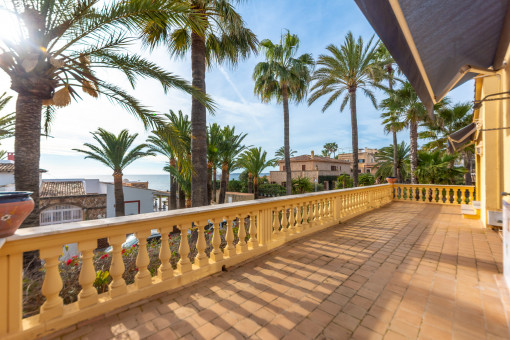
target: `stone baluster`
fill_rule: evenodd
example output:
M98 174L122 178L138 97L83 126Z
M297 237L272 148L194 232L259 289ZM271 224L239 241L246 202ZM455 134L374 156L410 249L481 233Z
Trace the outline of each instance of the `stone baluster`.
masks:
M211 223L213 224L213 233L212 242L213 250L212 250L210 255L211 259L215 262L218 262L223 260L223 253L220 248L221 240L220 231L220 227L221 223L216 224L216 220L215 219L211 219Z
M138 253L136 261L138 272L135 276L135 284L138 289L148 286L152 283L151 275L148 268L150 261L147 250L147 239L150 235L150 230L136 232L135 235L139 242Z
M228 216L224 219L227 221L227 226L226 235L225 239L227 244L224 250L224 255L228 257L232 257L236 255L236 249L234 245L234 242L233 223L232 219Z
M319 211L318 200L314 200L313 202L314 210L314 219L313 217L314 225L316 225L319 221Z
M273 238L277 238L279 234L280 230L279 232L280 224L279 211L278 209L274 209L273 212L272 228L273 228L272 236Z
M255 218L254 212L249 212L250 221L249 226L249 230L250 238L248 244L249 242L249 248L254 248L258 247L258 243L257 236L258 233ZM257 224L259 223L257 219Z
M189 227L185 225L177 225L181 232L181 236L179 250L180 259L177 265L177 268L181 274L183 274L192 270L192 266L191 262L189 258L190 249L189 245L188 236Z
M171 253L169 245L169 235L172 229L171 227L164 227L159 229L161 236L161 245L159 254L159 258L161 262L161 264L158 269L158 276L162 282L163 281L173 278L174 275L172 266L170 263Z
M288 223L287 210L286 206L283 206L282 209L281 226L282 224L281 235L281 236L286 237L288 230Z
M302 204L296 204L296 221L295 232L297 233L301 233L303 229L302 212Z
M82 263L79 278L79 282L82 288L78 296L78 302L80 309L82 309L88 306L96 304L98 301L98 296L97 289L92 285L95 281L96 277L96 273L93 262L93 251L97 246L97 240L89 240L87 241L83 241L78 243L78 248L82 254L81 259Z
M209 259L206 254L205 252L207 245L206 246L205 233L205 225L204 227L205 222L201 222L199 221L197 222L198 228L198 234L197 245L196 245L198 253L196 259L195 257L195 262L198 266L199 267L203 267L209 264Z
M291 204L289 210L289 232L291 235L296 233L296 232L295 222L296 224L295 215L296 206L293 204Z
M309 213L310 205L306 201L303 205L303 213L302 220L303 218L302 226L302 230L306 230L309 226L309 222L308 221L309 217Z
M248 246L246 242L246 235L245 218L238 214L237 217L238 222L239 226L238 231L238 235L239 241L237 245L237 252L239 253L243 253L248 251Z
M125 241L127 237L123 234L114 236L108 238L109 245L112 245L112 260L109 273L112 278L112 280L109 286L109 294L112 298L123 295L127 293L127 287L125 281L122 277L125 270L125 268L121 253L122 249L122 245Z
M318 206L319 220L321 224L324 222L324 201L325 200L322 199L318 200Z
M40 257L45 263L45 276L41 291L46 300L40 310L39 320L42 321L50 320L63 314L63 300L59 295L63 285L58 266L59 262L59 258L62 254L62 247L60 246L50 248L44 248L40 250ZM2 280L7 280L7 278L2 278Z

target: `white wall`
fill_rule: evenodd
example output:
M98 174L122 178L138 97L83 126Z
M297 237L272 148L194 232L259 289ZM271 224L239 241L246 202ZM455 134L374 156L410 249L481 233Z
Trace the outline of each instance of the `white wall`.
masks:
M136 201L132 203L125 203L125 215L131 215L138 214L138 200L140 203L140 214L146 213L153 212L153 194L151 190L135 188L133 187L123 187L124 194L124 198L125 202ZM115 206L114 185L111 183L101 183L100 187L106 188L107 200L107 217L115 217Z
M15 190L14 179L14 173L0 173L0 191L13 191Z

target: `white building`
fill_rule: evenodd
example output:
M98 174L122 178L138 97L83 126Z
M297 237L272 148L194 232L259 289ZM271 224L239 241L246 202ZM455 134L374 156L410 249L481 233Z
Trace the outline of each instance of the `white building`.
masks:
M14 168L15 170L14 160L0 160L0 192L15 191ZM42 173L47 171L41 169L39 172L39 180L41 184L42 178Z

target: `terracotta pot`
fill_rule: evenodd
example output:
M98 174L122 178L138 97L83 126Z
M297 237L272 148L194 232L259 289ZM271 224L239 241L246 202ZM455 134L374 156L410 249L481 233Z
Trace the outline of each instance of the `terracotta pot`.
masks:
M0 192L0 238L1 238L13 235L25 219L34 208L34 202L30 196L33 192L27 192L19 191L17 192Z
M397 178L395 177L387 177L386 180L389 184L393 184L397 182Z

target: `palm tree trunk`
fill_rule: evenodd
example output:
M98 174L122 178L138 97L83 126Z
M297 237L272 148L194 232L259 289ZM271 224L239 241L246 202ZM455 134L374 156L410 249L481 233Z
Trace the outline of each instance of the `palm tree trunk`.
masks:
M172 210L177 208L177 196L176 198L177 190L177 182L175 178L171 173L170 175L170 190L169 205L169 209ZM170 166L175 167L176 162L174 158L170 158Z
M222 165L222 170L220 186L220 191L219 196L218 203L221 204L225 203L225 199L227 184L228 178L227 180L228 167L228 163L224 162Z
M253 193L253 175L250 171L248 174L248 193Z
M191 159L193 172L191 178L191 203L192 207L196 207L203 206L208 204L207 187L207 140L206 135L207 131L206 122L206 110L205 106L192 96L191 121ZM191 37L192 85L206 93L205 74L205 43L204 38L192 31Z
M217 200L216 196L217 194L217 169L215 165L213 168L213 188L212 192L213 197L212 199L215 203Z
M181 187L181 185L178 185L178 205L179 209L187 208L186 207L186 198L184 190ZM180 174L182 171L182 169L180 165L178 168Z
M284 147L285 159L286 181L286 194L291 196L292 192L292 180L291 173L290 156L289 127L289 116L288 97L287 86L283 84L282 92L283 100L284 122Z
M120 170L116 170L113 174L114 180L114 185L115 207L115 216L119 217L120 216L125 216L125 208L124 197L122 181L123 174Z
M472 163L470 154L466 151L464 150L462 153L464 163L464 167L468 170L467 171L464 175L465 186L466 185L473 185L471 176L472 168Z
M417 122L411 120L410 125L410 156L411 178L411 182L412 184L416 184L418 183L416 175L416 171L418 164L418 154L417 156L418 148L417 142L418 136L418 131L417 133L418 126Z
M207 173L207 191L208 203L210 206L212 199L212 169L213 165L212 162L208 162Z
M253 180L254 190L254 199L258 199L258 190L259 184L258 186L259 178L258 176L255 176Z
M34 209L21 225L22 228L27 227L34 227L39 225L39 190L40 186L39 179L40 144L42 100L32 96L25 95L20 93L17 98L16 107L15 138L15 167L14 174L16 191L30 191L34 193L31 196L34 201Z
M398 175L398 151L397 138L397 134L395 130L393 129L392 128L393 140L393 177L397 177Z
M356 88L349 88L351 117L352 135L353 162L353 187L358 187L358 128L357 124L356 101Z

